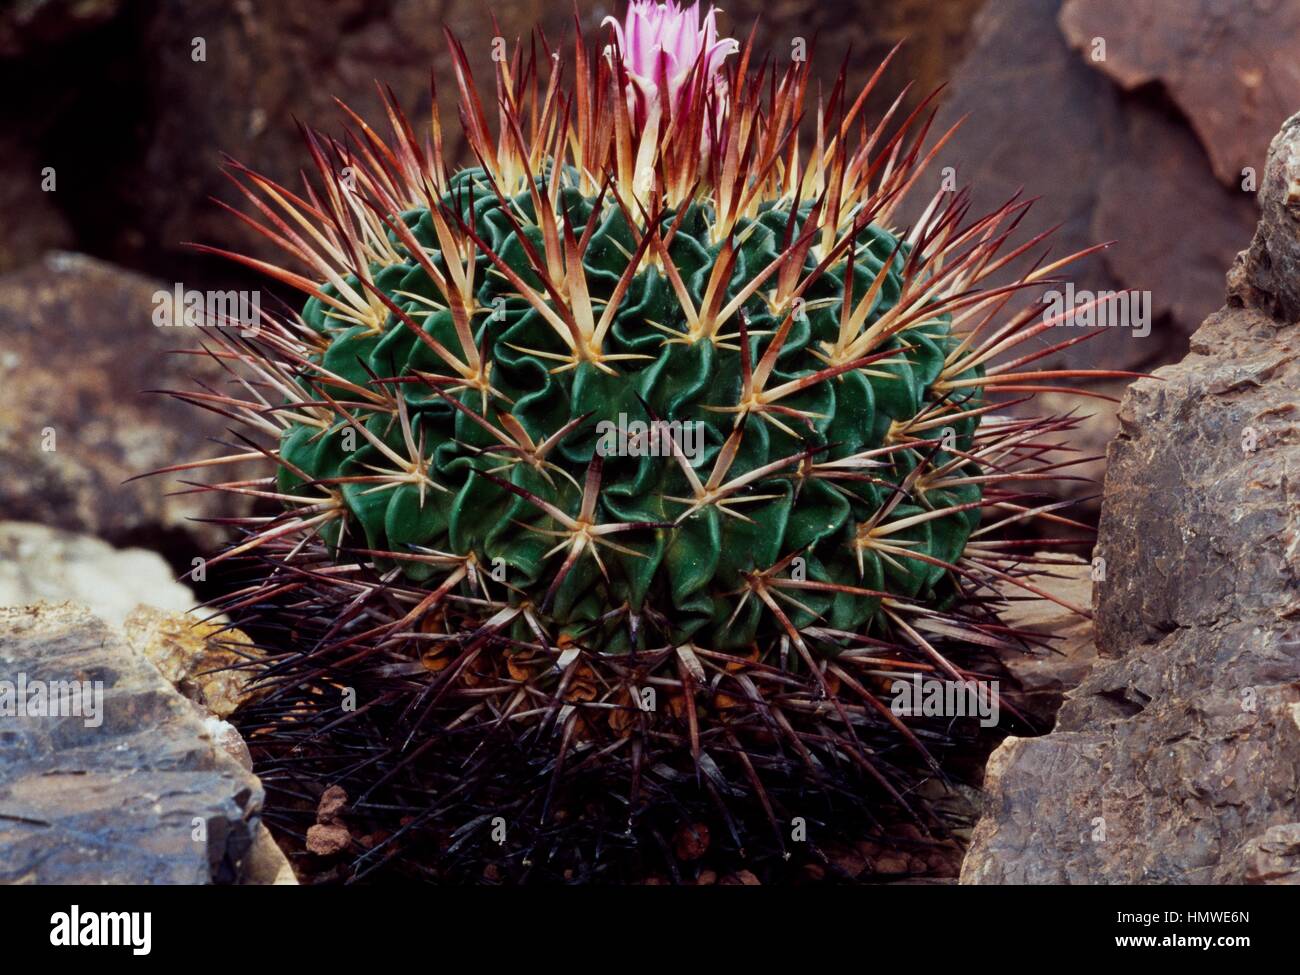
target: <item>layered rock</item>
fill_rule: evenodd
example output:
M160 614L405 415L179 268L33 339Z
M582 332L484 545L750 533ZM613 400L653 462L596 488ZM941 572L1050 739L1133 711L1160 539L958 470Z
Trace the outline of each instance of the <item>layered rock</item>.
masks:
M0 683L0 883L91 884L290 882L292 875L260 823L264 790L257 778L217 743L203 715L169 685L155 667L128 647L119 633L83 608L67 603L0 609ZM36 707L33 687L73 681L101 685L103 695L79 698L76 706ZM15 708L18 686L27 689L26 708Z
M1106 570L1095 591L1097 638L1105 662L1068 696L1053 733L1038 739L1009 738L991 757L987 773L988 809L977 826L961 875L965 883L1293 882L1300 873L1300 572L1300 500L1294 485L1300 465L1300 329L1297 325L1295 259L1299 242L1300 120L1297 116L1274 141L1259 193L1264 216L1252 245L1232 269L1228 304L1195 332L1189 357L1130 387L1120 412L1121 431L1111 446L1097 550Z

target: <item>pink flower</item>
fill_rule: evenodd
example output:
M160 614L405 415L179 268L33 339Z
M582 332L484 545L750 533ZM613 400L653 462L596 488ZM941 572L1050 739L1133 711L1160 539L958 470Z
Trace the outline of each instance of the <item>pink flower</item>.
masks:
M701 22L698 1L683 9L674 2L655 2L651 0L630 0L623 24L608 16L603 23L612 25L624 65L632 82L628 92L629 107L636 125L645 126L654 105L678 115L690 111L697 96L706 94L710 89L720 97L725 90L721 69L726 58L739 50L739 42L730 38L718 39L716 23L717 10L711 6Z

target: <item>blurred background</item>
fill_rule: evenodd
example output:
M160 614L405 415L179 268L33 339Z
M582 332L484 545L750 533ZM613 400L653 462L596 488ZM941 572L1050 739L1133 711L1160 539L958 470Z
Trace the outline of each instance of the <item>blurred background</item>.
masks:
M465 46L480 80L489 78L492 37L517 38L538 24L554 44L574 30L575 9L563 3L464 0L10 0L0 8L0 439L0 523L24 522L155 550L178 572L223 541L224 528L201 520L230 514L228 497L170 493L183 486L162 477L122 483L141 471L217 452L206 440L225 437L222 419L143 390L188 387L190 377L214 378L201 362L167 352L194 344L184 330L152 326L153 296L160 289L268 288L231 264L187 249L194 240L274 260L280 255L212 201L237 199L219 170L223 152L291 187L306 159L296 121L335 132L341 124L335 96L370 118L381 118L374 80L387 82L414 121L428 117L431 68L451 135L455 132L451 76L440 26L450 25ZM843 68L855 91L897 41L906 41L868 109L877 118L908 82L907 109L941 85L937 131L969 115L935 166L955 166L959 183L972 183L977 213L1014 195L1041 197L1024 225L1025 234L1059 224L1055 256L1107 239L1119 242L1071 274L1078 290L1133 289L1150 292L1154 327L1144 339L1118 329L1071 350L1070 361L1143 371L1181 358L1199 321L1222 304L1224 272L1254 230L1254 181L1272 135L1300 103L1300 0L723 0L725 33L744 39L757 20L756 49L782 62L796 37L809 42L814 73L827 93ZM68 534L61 549L0 529L0 602L24 601L67 575L58 560L77 548ZM1102 450L1111 432L1113 407L1098 401L1080 439L1088 452ZM589 33L623 5L578 1L575 15Z

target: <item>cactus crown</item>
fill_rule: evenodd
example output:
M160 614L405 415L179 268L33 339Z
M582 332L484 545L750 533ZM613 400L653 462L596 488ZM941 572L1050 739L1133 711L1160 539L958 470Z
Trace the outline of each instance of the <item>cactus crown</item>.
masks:
M930 141L927 104L868 123L863 108L885 65L851 101L842 80L819 110L816 141L800 141L808 64L751 72L751 49L717 37L712 16L637 1L604 50L589 49L580 32L567 62L523 44L495 69L499 122L493 134L461 47L449 33L465 137L477 166L448 166L438 114L422 140L384 92L394 138L386 141L358 118L347 141L307 133L318 176L299 194L235 164L230 173L257 212L248 219L292 258L292 269L229 254L309 295L299 317L263 320L257 337L217 336L222 359L252 375L240 395L190 398L243 419L272 441L254 454L275 460L275 483L215 485L271 498L283 507L219 558L258 558L257 584L226 601L236 611L288 593L321 624L308 653L278 667L285 688L342 680L402 706L390 748L399 753L414 713L428 734L477 733L526 714L538 729L563 724L563 739L636 740L636 770L654 754L700 766L714 734L736 749L750 720L766 744L847 755L903 807L898 770L866 740L900 731L920 754L927 749L883 703L882 676L926 670L963 677L944 645L1007 645L1012 637L991 618L961 612L965 595L993 580L1022 587L1011 550L1000 548L980 521L1020 522L1051 510L1014 486L1059 469L1044 439L1071 421L991 418L1000 397L1043 389L1068 372L1026 368L1068 342L1015 352L1054 323L1029 311L1004 316L1009 300L1080 254L1043 265L996 289L982 285L1043 239L1002 250L1028 204L1016 201L971 220L967 194L939 189L907 230L894 215L948 135ZM674 703L647 716L637 693L658 686ZM806 714L818 723L812 738L796 727Z

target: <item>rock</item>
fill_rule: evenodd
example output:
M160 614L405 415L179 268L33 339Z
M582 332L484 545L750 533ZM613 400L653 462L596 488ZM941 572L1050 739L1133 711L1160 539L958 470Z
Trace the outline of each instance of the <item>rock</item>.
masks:
M0 522L0 606L20 606L42 601L74 601L85 605L97 616L113 626L120 626L138 605L154 606L156 611L182 614L197 602L191 590L175 581L170 569L158 554L138 548L118 549L96 538L26 522Z
M348 798L342 787L335 785L327 788L322 794L318 803L316 821L307 831L306 846L308 852L325 857L341 852L351 846L353 838L349 829L343 818Z
M133 649L151 661L168 681L187 698L219 718L227 718L240 706L256 697L249 685L254 679L249 666L258 654L250 639L240 631L229 629L218 623L202 621L184 613L169 613L143 606L138 608L126 619L123 628L126 639Z
M1300 237L1275 182L1260 195L1265 211L1255 242L1233 268L1233 298L1196 331L1188 358L1130 386L1119 415L1122 429L1111 447L1096 554L1104 558L1106 575L1095 590L1097 644L1105 658L1065 700L1053 733L1036 739L1010 738L989 759L986 803L960 877L966 883L1227 883L1288 881L1300 870L1294 839L1296 794L1300 791L1300 511L1292 484L1300 462L1300 327L1271 315L1287 305L1276 300L1275 254L1292 253ZM1283 172L1300 143L1300 125L1291 122L1274 146L1267 171Z
M321 823L337 823L342 822L342 815L346 809L348 798L345 790L336 784L325 789L318 803L317 814L317 821Z
M1157 100L1125 91L1068 44L1057 21L1061 0L1003 0L985 4L973 21L970 52L953 72L950 90L934 126L941 132L969 113L970 117L931 165L936 184L944 167L955 166L960 183L972 185L975 212L986 212L1016 195L1037 199L1022 228L1028 233L1061 224L1052 241L1053 258L1106 241L1117 241L1110 249L1071 266L1065 273L1078 291L1135 289L1151 292L1153 325L1147 338L1112 332L1077 345L1044 362L1138 370L1183 354L1188 334L1222 299L1222 270L1248 239L1257 216L1246 192L1220 184L1201 145L1183 121ZM920 187L904 216L917 217L929 194Z
M1263 213L1260 226L1248 251L1240 255L1229 274L1229 293L1234 300L1248 306L1261 308L1275 318L1290 322L1300 320L1300 150L1295 131L1300 127L1300 116L1295 116L1287 121L1273 143L1260 185Z
M226 753L247 771L253 771L253 761L247 745L234 725L213 715L204 718L204 727L216 746Z
M227 381L218 365L195 357L170 354L198 346L197 328L157 328L151 322L158 283L81 255L55 253L36 264L0 277L0 435L0 509L6 516L93 534L119 545L142 544L175 551L184 564L224 542L226 529L190 520L236 514L244 508L216 491L168 497L177 484L166 476L123 482L153 469L220 453L206 438L226 436L224 418L144 390L191 388L190 376L219 384Z
M1021 693L1015 706L1042 730L1050 728L1067 692L1078 686L1098 660L1092 621L1046 599L1025 597L1029 594L1012 586L999 586L1000 590L1011 600L999 616L1002 623L1015 629L1040 635L1048 648L1021 655L1004 654L1000 659L1019 686ZM1025 581L1073 605L1085 607L1091 605L1091 565L1080 559L1056 555L1070 564L1053 566L1049 572L1030 574Z
M1245 879L1246 883L1300 884L1300 823L1291 823L1284 825L1271 827L1262 835L1247 842L1242 856L1246 860Z
M1273 627L1295 603L1299 570L1294 544L1298 515L1288 487L1300 454L1296 391L1300 378L1300 334L1252 308L1228 309L1211 316L1193 340L1193 351L1184 361L1132 386L1120 413L1121 431L1111 447L1097 551L1107 562L1107 581L1098 588L1098 641L1104 652L1124 653L1141 644L1153 644L1181 628L1257 618Z
M906 853L897 852L885 854L875 860L875 872L881 875L897 875L907 873L910 869L910 859Z
M1263 639L1254 623L1213 630L1198 627L1097 669L1068 697L1052 733L1039 739L1010 738L992 754L986 772L987 805L962 867L962 883L1241 883L1247 879L1250 841L1271 826L1288 823L1295 817L1294 797L1300 786L1300 732L1295 719L1297 666L1294 629ZM1209 671L1224 675L1217 685Z
M1094 339L1084 345L1113 346L1105 354L1120 354L1137 367L1168 363L1186 350L1186 335L1223 300L1223 269L1248 242L1258 216L1252 195L1235 186L1228 190L1214 179L1203 149L1185 123L1141 99L1120 102L1122 114L1114 150L1108 150L1098 173L1090 226L1094 241L1115 240L1102 256L1109 271L1122 286L1151 293L1152 333L1140 338L1134 330ZM1131 354L1112 348L1117 345L1132 347Z
M1219 0L1147 0L1139 5L1126 0L1067 0L1059 12L1062 32L1094 68L1107 74L1128 91L1158 83L1189 122L1212 162L1217 177L1227 186L1238 188L1246 166L1259 170L1277 126L1300 104L1300 65L1293 55L1295 40L1300 34L1300 6L1285 2L1224 3ZM1096 37L1105 41L1104 59L1092 58Z
M71 681L101 682L102 698L89 695L79 717L66 707L62 717L0 716L0 882L53 884L164 883L235 883L249 880L259 833L263 794L259 780L215 746L194 706L176 693L148 661L132 652L115 630L81 606L45 603L30 607L0 609L0 680L32 682Z
M934 125L940 133L969 116L931 166L930 177L936 183L945 167L954 167L960 184L970 184L974 212L989 212L1022 191L1025 197L1038 197L1027 220L1026 234L1060 224L1054 238L1054 254L1063 255L1096 244L1091 220L1097 174L1104 170L1111 132L1120 126L1120 111L1115 94L1104 80L1083 66L1065 44L1054 21L1055 0L1008 0L984 5L974 20L969 54L953 71L946 97ZM1105 352L1113 352L1106 362L1128 367L1150 342L1127 342L1114 349L1097 349L1108 341L1104 337L1076 345L1063 362L1092 364ZM1114 289L1119 287L1100 256L1094 256L1077 265L1070 275L1079 288ZM1087 139L1045 139L1043 131L1092 132ZM917 218L928 194L922 190L905 208L907 218Z
M347 849L351 843L351 836L349 831L344 825L317 823L308 828L306 840L306 847L310 853L320 856L330 856Z

